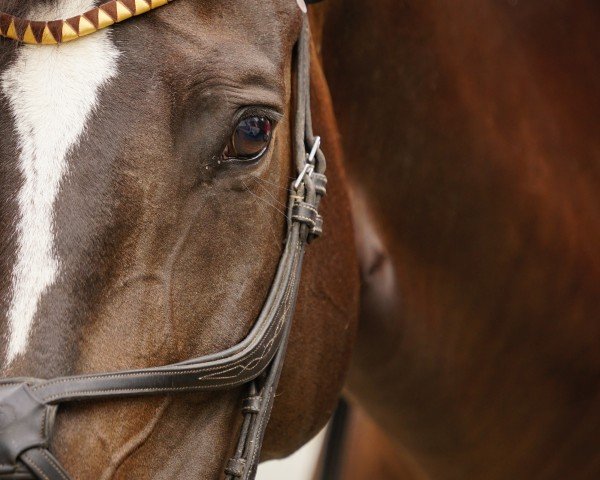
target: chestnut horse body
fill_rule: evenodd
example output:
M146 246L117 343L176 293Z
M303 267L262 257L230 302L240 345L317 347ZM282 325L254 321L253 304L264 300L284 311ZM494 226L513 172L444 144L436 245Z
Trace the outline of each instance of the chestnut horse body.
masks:
M600 9L593 1L450 1L339 0L322 7L322 57L341 134L350 180L357 186L355 212L364 277L360 330L348 387L359 402L398 445L399 458L409 453L414 478L451 479L600 479L599 431L600 427L600 253L600 136L600 72L598 66Z

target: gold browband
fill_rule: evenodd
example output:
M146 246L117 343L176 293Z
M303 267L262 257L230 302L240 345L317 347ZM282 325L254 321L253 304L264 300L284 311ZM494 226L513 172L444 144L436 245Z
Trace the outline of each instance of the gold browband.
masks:
M174 0L111 0L81 15L62 20L48 21L35 21L25 20L0 11L0 37L4 37L28 44L37 45L54 45L71 41L90 34L135 16L140 15L154 9L172 2Z

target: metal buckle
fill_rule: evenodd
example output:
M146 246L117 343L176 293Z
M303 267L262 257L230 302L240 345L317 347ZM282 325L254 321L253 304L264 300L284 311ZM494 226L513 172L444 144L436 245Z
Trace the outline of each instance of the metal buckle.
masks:
M321 136L316 136L310 152L307 156L307 162L298 177L295 181L293 185L295 190L298 190L305 176L311 176L314 171L315 167L314 162L316 155L320 147L321 141Z
M306 175L310 176L314 170L314 165L306 163L303 169L296 180L293 185L295 190L298 190L303 180Z
M321 137L319 136L315 136L315 139L312 147L307 159L307 162L312 164L320 147L321 141Z

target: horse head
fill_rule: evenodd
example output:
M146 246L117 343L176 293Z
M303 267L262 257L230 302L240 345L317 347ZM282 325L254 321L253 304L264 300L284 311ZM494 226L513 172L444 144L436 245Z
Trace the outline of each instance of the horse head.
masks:
M150 12L167 1L121 0L96 8L92 0L0 0L0 32L9 39L0 41L0 202L2 377L48 379L85 375L97 399L67 403L58 409L48 450L78 479L141 478L219 478L242 427L241 403L248 394L245 380L258 378L252 388L264 388L268 360L286 352L272 346L284 336L267 329L270 303L281 306L280 316L292 315L296 292L298 304L279 390L262 458L287 454L320 429L333 409L347 365L356 319L357 275L348 202L328 91L314 53L311 69L315 130L322 129L324 151L329 154L328 196L319 209L329 227L326 236L309 247L300 288L293 274L303 259L288 252L293 228L306 240L321 229L314 211L325 182L312 167L298 171L298 163L321 153L302 143L304 128L300 97L307 98L307 46L297 47L306 15L303 1L178 0ZM176 387L179 377L160 377L163 387L148 387L152 396L122 398L127 389L143 394L146 368L173 364L210 388L209 376L219 389ZM72 380L50 382L22 381L35 400L53 402L69 397L85 397L91 390L60 390ZM254 344L249 364L229 360L248 347L248 337L270 355L265 361ZM110 398L118 371L135 369L115 398ZM200 357L210 359L199 375L186 361ZM216 373L209 368L226 357L229 363ZM101 28L131 16L138 18L111 28ZM31 458L28 470L47 460ZM273 296L284 277L281 298ZM6 465L7 475L22 466ZM308 200L303 189L318 191ZM107 387L99 388L96 372Z

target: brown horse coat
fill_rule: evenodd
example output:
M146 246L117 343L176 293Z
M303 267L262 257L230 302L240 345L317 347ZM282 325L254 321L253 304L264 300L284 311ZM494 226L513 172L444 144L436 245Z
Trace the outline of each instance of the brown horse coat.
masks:
M600 427L600 308L600 138L597 134L600 113L599 30L600 11L595 3L583 1L485 2L470 0L447 2L378 0L371 2L344 0L323 5L322 59L332 94L351 179L366 200L356 223L367 254L378 256L379 269L364 270L363 316L349 388L386 431L413 454L426 472L434 479L599 479L598 431Z

